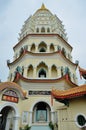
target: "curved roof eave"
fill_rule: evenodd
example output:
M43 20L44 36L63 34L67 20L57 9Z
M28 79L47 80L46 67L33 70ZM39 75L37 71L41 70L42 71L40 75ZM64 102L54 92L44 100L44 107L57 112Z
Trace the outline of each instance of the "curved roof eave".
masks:
M33 55L36 56L41 56L39 55L44 56L50 56L54 54L59 54L63 57L61 58L64 58L64 60L68 60L66 61L73 65L77 67L78 65L79 64L74 63L64 56L61 51L57 51L52 53L35 53L28 51L24 50L24 51L21 56L16 59L16 60L12 62L7 64L9 66L16 63L18 61L24 56L27 54Z
M13 82L18 82L20 80L31 83L56 83L64 80L73 87L76 87L78 85L74 83L70 80L68 75L67 74L62 77L54 79L29 79L24 77L19 73L17 71L16 76Z
M34 34L28 34L20 41L12 48L14 49L19 45L23 42L21 41L23 41L29 36L43 36L41 37L46 36L44 37L51 36L57 36L62 40L66 43L65 44L71 48L71 52L72 50L73 49L71 45L66 41L58 34L38 34L32 33Z
M53 89L51 93L52 93L53 97L54 97L58 100L62 100L76 98L82 96L84 96L86 93L86 85L82 85L80 86L66 90L59 90Z
M22 89L17 83L13 82L2 82L4 83L0 83L0 92L4 90L5 89L13 89L17 90L20 94L22 99L26 99L26 91L25 93Z

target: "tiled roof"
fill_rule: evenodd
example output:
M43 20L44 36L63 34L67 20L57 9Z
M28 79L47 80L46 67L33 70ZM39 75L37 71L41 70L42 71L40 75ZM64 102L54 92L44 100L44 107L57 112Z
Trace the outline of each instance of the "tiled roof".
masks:
M78 97L82 96L86 94L86 85L81 85L83 86L80 86L66 90L59 90L53 89L52 92L53 97L57 98L55 99L60 99L64 100L65 99L69 99Z

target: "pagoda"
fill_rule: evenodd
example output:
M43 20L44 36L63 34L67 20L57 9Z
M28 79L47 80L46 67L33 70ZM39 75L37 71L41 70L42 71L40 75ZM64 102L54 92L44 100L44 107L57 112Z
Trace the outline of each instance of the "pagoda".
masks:
M71 54L73 49L72 47L68 42L67 34L65 31L64 26L62 22L57 16L53 14L46 8L44 4L42 4L41 8L40 8L31 16L25 21L20 33L19 34L18 42L13 48L14 52L13 61L7 60L7 64L9 68L9 72L8 81L3 83L0 83L1 99L0 109L1 113L0 117L1 121L0 128L4 130L18 130L23 128L27 125L31 127L31 130L37 130L41 129L50 130L50 124L52 124L56 130L61 130L64 126L62 127L60 123L58 123L59 119L59 114L58 110L62 111L66 110L66 112L61 114L66 114L67 117L67 107L69 106L69 102L68 98L72 97L72 98L76 95L78 86L77 81L76 70L78 66L78 64L73 62L72 56ZM81 86L80 92L83 92L82 88ZM69 130L70 129L66 128L62 130ZM63 118L63 120L67 120ZM71 94L74 93L74 95Z

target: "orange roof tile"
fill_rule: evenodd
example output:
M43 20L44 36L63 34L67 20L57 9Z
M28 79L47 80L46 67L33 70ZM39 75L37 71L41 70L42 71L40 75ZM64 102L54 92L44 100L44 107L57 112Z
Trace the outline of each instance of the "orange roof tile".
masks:
M63 99L61 100L65 99L69 99L82 96L86 94L86 85L81 85L83 86L80 86L66 90L59 90L53 89L51 93L52 93L53 96L57 99Z

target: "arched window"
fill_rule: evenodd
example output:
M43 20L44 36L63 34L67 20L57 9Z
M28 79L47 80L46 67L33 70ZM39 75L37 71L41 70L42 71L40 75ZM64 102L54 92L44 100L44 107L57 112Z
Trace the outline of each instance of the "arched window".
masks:
M55 48L54 50L54 46L51 42L50 48L50 52L54 52Z
M47 76L48 69L47 65L43 62L42 62L37 66L37 70L38 78L46 78Z
M39 52L46 52L47 48L47 46L45 42L41 42L38 47Z
M30 50L32 51L30 52L35 52L35 44L33 43Z
M39 32L39 28L38 29L37 27L36 32Z
M43 26L41 29L41 32L45 32L45 28Z
M38 77L41 78L46 78L46 72L43 68L41 69L40 69Z
M54 64L51 68L51 74L52 78L56 78L57 76L57 68Z
M27 77L32 78L33 76L33 66L31 64L28 68L27 73Z
M50 32L50 28L47 28L47 32Z

